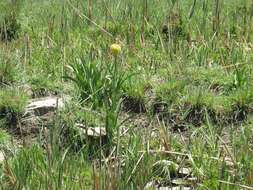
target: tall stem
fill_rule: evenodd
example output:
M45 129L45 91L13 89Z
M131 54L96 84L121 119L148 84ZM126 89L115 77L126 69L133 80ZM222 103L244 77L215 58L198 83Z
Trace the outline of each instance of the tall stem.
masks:
M213 28L213 32L217 34L215 35L217 35L219 29L220 17L220 0L215 0L214 9L214 13Z
M145 43L144 33L145 29L145 23L147 19L147 16L148 12L147 14L148 5L147 0L143 0L143 13L142 22L141 35L141 39L143 46Z
M91 25L92 24L91 20L92 22L92 0L88 0L88 16L89 20L88 21L88 25Z

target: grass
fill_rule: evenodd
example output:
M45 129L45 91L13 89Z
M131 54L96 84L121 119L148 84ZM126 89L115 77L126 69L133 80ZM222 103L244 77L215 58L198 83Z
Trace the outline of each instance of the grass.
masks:
M1 123L4 122L1 125L1 128L5 128L7 126L5 125L12 126L15 128L18 125L20 121L19 121L24 111L25 105L27 101L27 97L26 94L17 90L11 89L1 89L0 94L0 100L1 98L0 105L0 117Z
M253 155L252 122L253 114L252 71L253 31L252 2L248 0L232 0L194 1L173 0L111 1L44 0L40 2L29 0L17 0L0 2L0 151L6 159L0 163L0 189L158 189L158 187L177 187L184 186L196 189L253 189ZM30 100L47 96L68 97L64 107L40 118L40 125L34 123L35 133L21 135L15 131L28 127L25 123L25 108ZM75 125L80 123L86 128L105 128L106 135L90 136ZM115 43L121 46L121 51L113 51L109 48ZM183 173L182 168L189 172Z

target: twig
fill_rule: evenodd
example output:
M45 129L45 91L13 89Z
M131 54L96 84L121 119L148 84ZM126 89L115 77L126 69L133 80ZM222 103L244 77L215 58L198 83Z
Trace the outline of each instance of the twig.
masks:
M238 63L236 64L232 64L224 66L223 65L224 70L226 68L237 67L235 66L246 65L250 63Z
M143 152L136 164L129 177L127 181L128 184L130 180L132 175L133 175L136 170L138 165L142 159L145 154L145 152Z
M237 164L234 157L230 151L229 150L226 144L220 136L218 136L218 137L223 144L227 153L228 153L234 165L236 166Z
M114 37L113 34L108 31L101 26L97 24L97 23L92 20L87 16L86 15L81 13L79 9L77 8L68 0L67 3L68 1L68 3L74 10L75 11L77 12L79 17L82 18L86 19L87 20L102 31L103 32L109 36L112 37ZM134 52L135 55L140 59L142 59L141 56ZM119 40L119 42L123 45L125 45L125 43Z
M102 31L111 37L113 37L113 35L102 27L92 20L87 16L84 14L80 13L80 12L76 7L71 4L69 0L67 1L70 6L78 13L78 16L82 18L83 17L84 18L97 27Z
M159 153L172 154L180 156L190 156L190 154L178 152L165 150L149 150L149 153ZM144 153L148 152L146 151L140 151L138 152ZM194 156L192 157L196 157L198 156Z

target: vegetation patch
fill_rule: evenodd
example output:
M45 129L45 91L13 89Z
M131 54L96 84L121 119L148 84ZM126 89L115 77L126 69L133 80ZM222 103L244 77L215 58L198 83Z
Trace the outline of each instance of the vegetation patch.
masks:
M9 15L11 16L6 16L2 22L0 29L0 37L2 41L11 41L18 38L20 29L21 27L16 18L14 15Z
M0 118L6 121L6 127L14 127L13 129L18 125L20 121L19 121L21 116L24 111L25 106L27 101L27 98L25 94L16 90L8 89L1 89L0 94Z
M9 1L1 2L1 6L0 23L0 37L1 41L6 42L11 41L18 38L21 27L21 25L18 21L17 18L20 7L19 0L14 0L16 1Z
M26 0L0 0L0 189L97 189L130 190L141 189L220 189L224 190L249 189L253 186L252 118L253 112L253 64L253 33L252 0L218 0L210 1L161 0L157 1L145 0L111 1L46 0L42 1Z

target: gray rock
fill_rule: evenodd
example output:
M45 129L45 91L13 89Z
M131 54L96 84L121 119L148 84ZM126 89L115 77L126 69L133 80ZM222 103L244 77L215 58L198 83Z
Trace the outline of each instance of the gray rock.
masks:
M25 116L30 115L40 116L52 111L57 110L55 109L61 108L64 106L63 99L58 97L46 97L44 98L32 99L26 107L25 110Z
M1 150L0 152L0 165L5 159L5 157L3 152Z
M95 137L106 136L106 129L103 127L87 127L82 124L76 124L76 126L80 132L84 134L85 135L92 137Z

